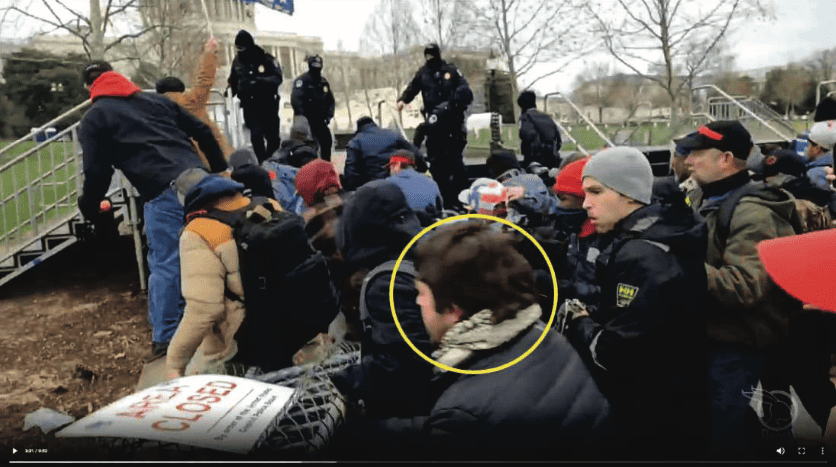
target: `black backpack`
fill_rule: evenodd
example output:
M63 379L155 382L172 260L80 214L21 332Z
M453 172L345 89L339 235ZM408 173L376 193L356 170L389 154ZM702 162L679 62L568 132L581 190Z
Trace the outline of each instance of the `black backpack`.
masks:
M245 317L234 337L237 343L238 349L233 361L259 367L264 373L292 366L292 355L320 332L326 332L330 323L339 312L339 295L331 280L325 257L313 248L305 231L305 223L302 217L290 211L275 211L269 198L257 197L252 199L249 205L234 211L211 210L197 213L190 218L201 217L215 219L231 227L238 247L239 267L244 293L243 299L227 289L224 295L245 304Z

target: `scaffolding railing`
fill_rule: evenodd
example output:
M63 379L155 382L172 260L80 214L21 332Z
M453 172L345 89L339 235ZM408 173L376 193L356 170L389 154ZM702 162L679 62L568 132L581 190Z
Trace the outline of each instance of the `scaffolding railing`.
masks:
M549 99L553 96L557 96L558 99L568 104L585 123L589 127L610 147L616 146L610 138L603 132L567 97L558 91L556 92L547 93L544 97L544 112L547 112ZM563 125L555 121L561 131L562 135L574 143L578 150L585 155L589 155L589 152L567 131Z
M46 129L91 105L89 99L33 131L26 136L0 149L0 286L79 240L78 226L86 222L76 205L83 185L83 157L78 133L80 122L76 122L59 132L40 141L38 137L45 134ZM141 240L139 232L139 215L136 200L138 194L117 170L107 194L111 199L116 215L132 232L136 248L141 287L145 289L144 262L141 255Z
M731 96L715 85L709 84L693 87L691 93L702 90L711 90L720 95L706 99L707 109L698 109L692 116L708 113L713 120L737 119L741 120L752 119L758 122L764 127L776 135L782 140L788 141L794 138L795 129L787 123L774 111L767 112L768 106L747 96L742 98Z
M0 286L77 241L79 236L77 226L87 223L76 206L83 186L83 157L79 134L80 120L48 138L40 138L48 129L90 106L92 101L87 100L15 141L0 148ZM142 247L138 193L117 169L107 193L117 217L130 232L134 240L141 288L146 290L146 277ZM241 112L237 100L224 95L214 88L207 110L211 119L221 126L235 147L243 146L246 139Z

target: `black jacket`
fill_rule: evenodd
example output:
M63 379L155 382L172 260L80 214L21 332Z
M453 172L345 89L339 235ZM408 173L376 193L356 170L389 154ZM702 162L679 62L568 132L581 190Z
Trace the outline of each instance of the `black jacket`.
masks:
M238 95L242 106L264 106L269 102L274 102L277 106L279 99L279 87L283 81L283 77L281 69L270 54L265 53L263 49L257 46L252 46L244 52L237 55L233 61L228 81L233 97Z
M186 169L204 167L190 138L195 140L210 162L210 172L221 172L228 167L221 150L210 128L182 107L162 95L142 92L126 97L109 97L105 88L104 93L95 98L92 106L82 119L80 133L84 164L84 179L83 195L79 200L79 207L86 218L92 218L98 213L99 205L110 185L115 168L120 169L146 202L154 199L165 189Z
M438 395L428 416L381 420L362 420L349 422L354 449L360 450L362 458L382 458L390 460L414 460L418 459L491 461L502 460L552 460L597 459L611 455L608 450L613 430L609 406L577 352L564 338L550 330L546 337L532 353L516 364L503 370L486 374L468 375L444 372L433 380L430 391ZM512 360L532 347L542 334L545 325L539 323L524 331L515 339L494 351L490 351L460 369L475 370L493 368Z
M520 128L519 135L521 142L521 151L524 157L524 163L526 167L532 162L537 162L546 167L554 168L559 166L560 160L559 150L562 144L561 137L557 125L549 116L533 108L525 111L521 114L519 124Z
M441 60L440 66L436 69L431 68L427 63L419 69L410 83L400 96L399 100L409 104L420 91L423 101L423 111L425 115L429 114L440 104L449 101L462 112L472 103L473 95L466 80L458 69L453 65Z
M353 403L363 399L369 412L382 417L415 415L426 409L426 386L430 379L432 366L417 355L405 342L395 326L389 300L390 273L372 277L367 286L365 299L371 319L368 328L364 329L361 362L331 377L334 383ZM398 186L386 180L377 180L363 186L347 199L343 209L337 243L349 269L370 271L379 265L397 258L405 246L420 230L419 223ZM420 308L416 303L417 293L413 278L401 272L397 273L394 293L396 310L402 327L414 344L429 354L429 338L423 325Z
M685 443L695 447L700 435L704 435L705 367L706 320L704 306L707 294L707 282L704 262L707 246L707 226L694 212L653 203L632 213L607 234L599 237L599 254L595 262L596 283L600 288L600 301L588 317L577 318L569 323L568 337L588 363L602 390L612 403L615 416L620 421L623 439L637 449L646 449L648 439L671 444Z
M323 125L327 125L333 117L335 109L335 99L328 81L322 76L317 77L313 76L309 71L294 79L291 95L291 102L295 115L301 115L306 117L311 126Z

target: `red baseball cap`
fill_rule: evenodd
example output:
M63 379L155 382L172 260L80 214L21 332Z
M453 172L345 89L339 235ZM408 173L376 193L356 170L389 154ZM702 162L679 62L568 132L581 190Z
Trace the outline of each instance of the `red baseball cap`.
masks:
M805 303L827 311L836 312L836 260L836 230L825 230L764 241L758 244L758 250L767 272L771 276L775 283L791 295Z

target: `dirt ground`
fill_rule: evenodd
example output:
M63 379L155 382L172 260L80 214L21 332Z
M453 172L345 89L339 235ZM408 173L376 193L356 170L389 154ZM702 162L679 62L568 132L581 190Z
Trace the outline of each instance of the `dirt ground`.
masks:
M38 427L24 431L24 416L42 407L58 409L78 419L133 392L151 345L151 330L147 323L147 303L145 293L141 291L132 241L129 237L121 237L103 263L108 270L103 274L95 268L89 245L76 244L0 288L0 397L0 459L24 460L53 459L74 459L88 456L97 449L88 442L55 438L53 432L45 436Z

